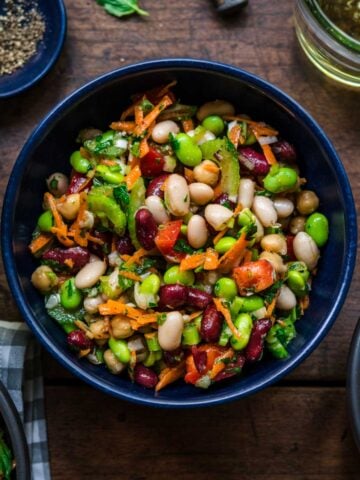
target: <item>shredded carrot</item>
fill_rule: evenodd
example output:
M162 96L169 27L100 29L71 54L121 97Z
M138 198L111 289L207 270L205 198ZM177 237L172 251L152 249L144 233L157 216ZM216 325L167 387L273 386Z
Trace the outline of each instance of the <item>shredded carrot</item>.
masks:
M301 298L300 297L299 303L302 310L302 311L306 310L309 306L309 296L307 295Z
M92 236L90 233L87 233L86 236L87 240L99 245L104 245L104 241L101 239L97 237Z
M100 159L99 162L100 164L108 166L113 166L117 165L117 162L115 160L105 159Z
M110 124L110 128L117 131L123 131L127 133L133 133L135 128L136 127L135 122L127 121L121 121L117 122L113 122Z
M134 114L135 105L133 104L132 104L121 114L120 119L121 121L125 121L126 119Z
M213 242L215 246L221 238L226 234L227 230L227 228L226 228L222 230L213 238Z
M236 242L220 259L220 263L219 268L221 273L228 273L233 268L235 264L242 260L248 243L246 239L246 232L243 232L239 238Z
M144 116L143 111L140 105L138 103L134 108L135 124L137 126L142 124Z
M70 258L68 258L64 260L64 264L67 266L71 269L72 269L74 265L74 261Z
M220 182L215 186L214 191L214 198L216 198L222 194L221 182Z
M277 297L276 295L275 297L268 306L266 312L266 317L270 318L271 317L273 312L275 308Z
M130 191L134 186L136 182L141 176L141 170L139 165L136 165L130 172L127 176L126 179L126 185L128 190Z
M226 360L234 357L234 349L230 348L227 350L222 354L218 357L216 359L212 368L208 373L209 377L213 379L223 370L224 370L227 364Z
M215 270L218 268L219 262L218 258L219 256L217 252L213 249L208 247L205 253L205 259L204 264L203 266L204 270Z
M238 215L243 209L242 205L239 203L238 203L234 211L233 215L234 217Z
M89 160L91 158L91 154L88 150L83 147L80 147L80 153L82 157L87 159Z
M150 149L148 143L147 138L143 138L140 142L139 151L139 158L143 158L149 151Z
M194 175L193 170L190 169L185 167L184 170L184 175L188 183L190 183L194 182Z
M135 168L135 167L140 165L140 159L138 157L132 156L129 164L130 168L131 169Z
M212 163L205 163L203 166L204 170L205 170L211 173L218 173L220 169L219 168L219 167L211 162Z
M125 262L127 262L131 257L131 255L125 254L121 255L120 254L120 258Z
M222 313L228 326L236 338L240 339L241 338L241 334L240 333L235 326L232 321L230 311L224 306L219 298L213 298L213 300L217 310L221 313Z
M87 197L84 192L80 194L80 206L77 217L73 224L71 225L69 234L67 235L73 234L74 241L79 245L83 247L86 247L88 243L88 238L82 234L81 227L81 223L85 218L87 207Z
M186 369L185 366L185 361L181 361L177 366L173 367L169 367L162 370L159 375L159 380L155 387L155 391L159 391L166 386L174 382L179 379L184 377Z
M165 85L162 87L158 88L156 94L157 98L161 98L166 94L168 94L170 89L177 84L177 80L174 80L169 83Z
M119 275L134 281L141 282L142 280L142 278L133 272L121 270L119 271Z
M51 232L55 234L58 238L59 242L68 247L73 247L74 243L68 236L68 232L67 225L63 221L61 216L57 210L54 197L47 191L44 196L45 203L49 206L53 216L55 225L51 228Z
M190 321L200 316L203 312L204 311L199 311L191 313L188 317L189 317L189 321Z
M192 270L197 268L198 267L203 265L206 256L205 253L196 253L198 254L188 255L182 260L181 259L180 267L180 271Z
M127 305L123 302L109 299L106 303L99 305L99 311L101 315L112 315L121 314L127 316L131 318L137 319L142 316L144 316L144 312L133 307Z
M31 252L34 256L42 254L44 249L51 244L54 238L50 233L42 233L32 240L29 246L29 248Z
M141 258L149 253L148 252L148 251L143 248L138 249L131 257L130 256L126 262L125 266L128 267L133 264L135 263L139 263Z
M165 108L171 105L173 102L169 96L165 95L159 103L153 108L151 112L146 115L141 123L142 124L137 125L134 131L134 136L141 136L151 125Z
M235 120L237 121L244 122L253 127L252 130L256 129L259 134L259 135L263 135L274 136L278 134L278 132L272 128L266 125L265 125L261 122L257 122L248 118L241 116L224 115L223 118L226 120L231 121Z
M250 262L252 259L252 254L251 250L246 249L244 256L244 260L243 258L244 263Z
M111 248L111 252L115 252L117 250L116 247L116 237L114 234L112 237Z
M270 145L266 144L265 145L261 145L264 155L269 165L275 165L278 163L274 154L272 150Z
M157 315L153 314L155 315L143 316L142 315L141 319L130 319L130 323L133 330L138 330L143 327L147 325L151 325L153 329L154 328L157 328Z
M236 124L231 129L229 133L229 138L231 142L234 146L237 150L237 148L239 144L241 133L241 128L240 126Z
M194 129L194 124L192 119L186 119L182 121L182 126L185 133L186 133Z

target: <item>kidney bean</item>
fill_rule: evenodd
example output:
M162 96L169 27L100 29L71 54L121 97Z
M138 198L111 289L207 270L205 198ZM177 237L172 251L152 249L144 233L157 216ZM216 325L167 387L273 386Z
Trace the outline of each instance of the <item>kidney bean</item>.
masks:
M223 193L214 200L213 203L218 204L219 204L233 210L236 206L236 204L230 200L228 194L224 193Z
M115 242L116 251L117 250L120 254L124 254L131 255L134 253L135 249L133 245L129 236L128 235L124 235L122 236L117 238Z
M219 338L221 330L222 324L222 316L220 312L218 312L214 304L209 304L206 308L203 315L201 323L200 333L202 338L205 342L216 342Z
M91 233L92 236L99 239L103 241L103 244L99 244L94 242L89 242L89 247L90 252L96 255L100 258L103 259L106 255L110 253L111 251L112 238L113 236L111 232L101 232L96 230L92 230Z
M263 351L264 341L265 338L272 325L271 319L265 318L261 318L263 319L256 320L252 330L250 339L245 351L245 356L247 361L254 362L260 360Z
M72 194L77 193L83 190L91 188L93 181L93 180L86 176L80 173L76 172L75 171L71 177L70 183L66 192L66 194Z
M58 248L54 248L49 250L43 254L42 259L47 260L53 262L51 265L54 271L61 271L65 270L71 273L76 273L84 266L88 263L90 258L90 254L88 250L84 248L80 247L73 247L68 249ZM70 266L66 263L72 263L72 266Z
M207 355L206 351L202 351L195 346L191 346L191 352L194 360L195 366L199 373L202 374L206 372L207 368Z
M241 354L237 356L235 361L228 364L226 368L219 373L213 380L215 382L227 379L240 373L239 369L242 369L246 361L246 360L245 356Z
M157 234L158 227L153 216L148 209L144 208L140 208L137 212L135 216L136 228L136 233L138 240L144 249L148 250L152 250L155 246L155 238Z
M162 173L165 162L164 156L159 152L153 148L150 148L149 152L141 159L140 163L140 167L142 174L146 177L154 177Z
M158 382L158 377L154 371L147 367L141 364L137 364L134 369L134 381L140 385L146 388L154 388Z
M283 140L271 144L271 147L275 155L279 161L290 162L295 162L297 158L296 152L294 146L288 142Z
M201 290L195 288L189 287L188 288L187 303L189 306L201 309L205 309L212 301L212 296L209 294Z
M265 175L270 171L270 166L267 161L264 155L249 147L243 147L239 152L239 160L240 164L256 175Z
M70 332L67 336L67 342L69 346L72 350L77 351L89 349L93 347L93 341L88 338L82 330L77 330Z
M172 367L176 366L177 365L183 360L184 356L184 352L180 347L172 351L164 351L163 354L163 359L167 366Z
M164 190L162 190L162 187L164 183L169 176L169 174L161 174L150 181L146 191L146 195L147 197L153 195L159 196L160 198L164 199Z
M166 308L170 308L172 309L183 306L187 302L188 296L188 287L178 284L170 284L168 285L164 285L160 287L159 294L159 301L158 305L160 309Z

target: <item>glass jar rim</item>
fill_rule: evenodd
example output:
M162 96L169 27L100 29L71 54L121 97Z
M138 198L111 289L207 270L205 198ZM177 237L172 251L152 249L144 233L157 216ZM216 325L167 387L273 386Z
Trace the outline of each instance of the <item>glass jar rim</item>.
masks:
M360 53L360 42L349 35L341 29L333 22L329 18L324 12L320 6L317 0L305 0L305 4L309 7L310 12L317 21L325 30L330 36L338 42L344 47L352 51Z

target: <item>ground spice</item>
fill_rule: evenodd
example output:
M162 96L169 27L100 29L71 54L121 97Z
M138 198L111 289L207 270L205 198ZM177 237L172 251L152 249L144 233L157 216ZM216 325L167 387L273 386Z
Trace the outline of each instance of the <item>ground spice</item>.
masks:
M45 30L45 23L43 17L38 11L36 1L28 0L5 0L0 11L0 75L10 74L21 67L36 53L38 45L43 37Z

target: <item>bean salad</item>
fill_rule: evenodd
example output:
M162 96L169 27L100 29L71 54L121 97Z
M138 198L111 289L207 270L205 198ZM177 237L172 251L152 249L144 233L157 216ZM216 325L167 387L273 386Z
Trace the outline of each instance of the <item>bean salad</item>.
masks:
M271 355L279 359L287 358L289 345L296 335L296 323L309 305L309 295L322 248L328 240L328 220L319 210L319 199L315 192L305 188L306 180L300 175L295 148L270 125L236 112L234 105L225 100L212 100L200 106L179 103L174 93L176 81L134 96L130 105L105 133L93 127L80 131L77 140L79 148L70 155L69 176L57 171L49 177L43 203L44 210L38 219L29 249L41 263L32 274L31 283L44 296L47 312L64 330L69 348L92 363L105 366L113 375L127 374L137 384L157 391L180 379L201 389L239 374L248 365Z

